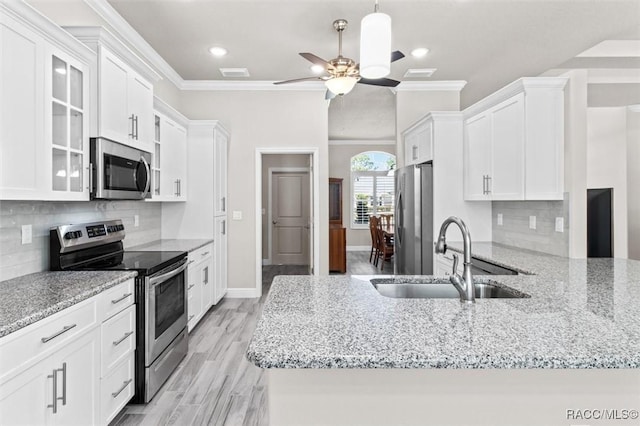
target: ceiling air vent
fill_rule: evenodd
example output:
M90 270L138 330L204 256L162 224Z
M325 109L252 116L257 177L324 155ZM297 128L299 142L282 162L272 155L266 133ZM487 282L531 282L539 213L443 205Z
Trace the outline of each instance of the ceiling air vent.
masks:
M425 78L433 76L431 75L438 69L432 68L425 68L421 69L408 69L404 75L404 77L409 78Z
M223 77L249 77L250 75L247 68L221 68L219 69Z

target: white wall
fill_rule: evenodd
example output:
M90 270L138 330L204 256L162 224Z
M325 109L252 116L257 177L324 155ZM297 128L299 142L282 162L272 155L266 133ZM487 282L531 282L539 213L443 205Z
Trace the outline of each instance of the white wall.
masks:
M627 176L628 186L627 190L628 224L628 255L630 259L640 260L640 158L640 107L627 110Z
M255 202L256 193L255 158L256 149L269 147L290 148L318 148L320 167L317 171L320 181L320 200L328 200L328 168L327 107L323 91L184 91L181 96L179 110L190 119L218 119L230 133L228 184L228 211L242 211L243 219L239 221L229 220L229 271L228 282L229 288L256 288L256 268L255 249L261 230L257 229L254 220L256 209L262 209ZM321 274L328 274L328 205L321 202L318 220L320 224L320 261L319 270Z
M628 249L627 214L627 125L626 121L627 107L612 107L610 108L588 108L587 115L588 120L587 127L587 188L591 189L602 188L613 188L613 252L615 258L627 258Z

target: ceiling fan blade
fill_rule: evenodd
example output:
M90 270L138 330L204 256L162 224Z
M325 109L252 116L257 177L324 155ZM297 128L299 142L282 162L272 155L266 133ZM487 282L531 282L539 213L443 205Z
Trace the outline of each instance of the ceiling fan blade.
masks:
M357 83L378 86L391 87L395 87L399 85L400 81L395 80L386 78L372 79L360 78L359 82Z
M273 84L277 85L284 84L294 83L306 81L323 80L323 78L318 76L313 76L315 77L308 77L295 79L282 81L274 82Z
M401 59L405 57L405 55L400 51L393 51L391 54L391 62L394 62Z
M311 53L305 52L299 53L301 56L314 64L319 65L323 67L328 71L328 70L333 69L333 67L330 63L323 59Z

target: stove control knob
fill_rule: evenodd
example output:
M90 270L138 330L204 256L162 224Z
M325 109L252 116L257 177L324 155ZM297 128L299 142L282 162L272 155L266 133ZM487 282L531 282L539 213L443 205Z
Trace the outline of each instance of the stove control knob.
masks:
M82 237L82 231L75 231L74 236L75 238L79 238Z
M64 239L66 240L70 240L75 238L75 232L68 232L64 234Z

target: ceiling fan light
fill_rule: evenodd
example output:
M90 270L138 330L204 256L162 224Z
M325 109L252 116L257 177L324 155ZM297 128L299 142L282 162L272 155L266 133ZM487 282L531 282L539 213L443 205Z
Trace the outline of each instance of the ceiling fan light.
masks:
M365 78L374 79L386 77L390 73L391 55L391 17L385 13L375 12L364 17L361 22L360 53L360 75Z
M357 78L353 77L336 77L325 81L325 85L329 91L337 95L343 95L349 93L354 87L358 80Z

